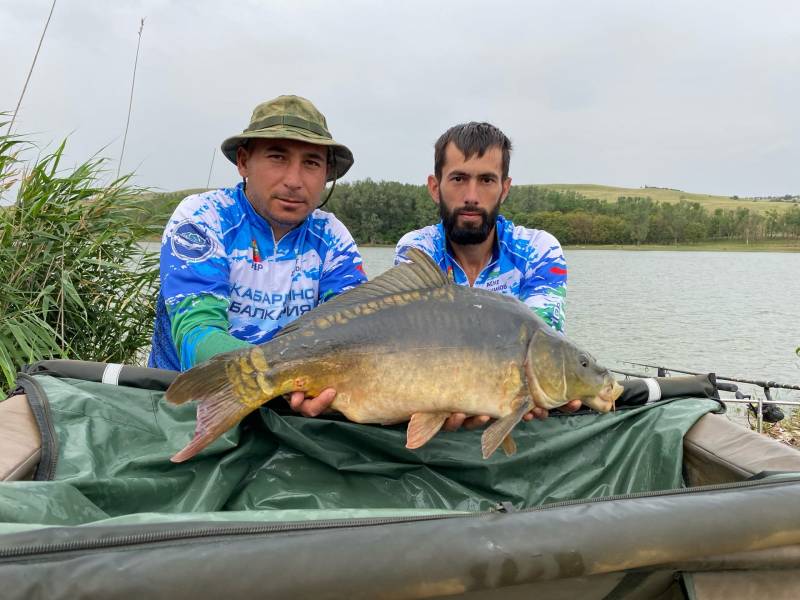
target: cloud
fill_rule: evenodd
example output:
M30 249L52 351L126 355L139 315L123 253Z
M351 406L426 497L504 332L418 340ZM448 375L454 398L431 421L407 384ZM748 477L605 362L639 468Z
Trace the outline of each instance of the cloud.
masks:
M516 146L511 172L517 182L590 182L637 186L645 183L718 194L759 195L800 192L800 117L795 107L800 96L800 55L795 51L800 27L800 7L791 1L645 4L632 1L539 3L456 1L391 3L360 1L248 2L132 1L109 3L75 0L58 4L18 119L17 131L34 132L43 143L71 135L69 156L79 161L102 147L116 161L121 147L140 17L146 17L124 169L136 168L139 183L171 190L205 185L212 151L226 137L244 128L256 103L284 92L310 97L327 116L334 135L353 149L357 162L348 177L422 182L432 168L432 143L446 127L465 120L490 120L505 130ZM6 57L0 109L14 109L50 4L18 1L0 3L0 56ZM211 184L222 185L236 181L234 169L217 154Z

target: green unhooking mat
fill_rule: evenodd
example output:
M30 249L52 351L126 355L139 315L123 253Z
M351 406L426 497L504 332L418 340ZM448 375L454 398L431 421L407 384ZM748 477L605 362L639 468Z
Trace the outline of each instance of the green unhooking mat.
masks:
M717 402L705 399L686 399L658 403L602 415L592 413L552 417L545 421L519 424L513 434L519 450L512 458L498 452L488 460L481 459L480 430L439 434L424 447L415 451L405 449L405 426L386 427L354 424L337 418L307 418L262 407L186 464L173 464L168 459L191 439L195 426L195 405L168 405L161 391L34 374L22 381L44 433L42 462L35 481L0 483L0 522L56 525L77 525L135 513L184 513L286 509L432 509L480 511L506 502L520 508L561 501L682 487L682 440L686 431L704 414L721 408Z

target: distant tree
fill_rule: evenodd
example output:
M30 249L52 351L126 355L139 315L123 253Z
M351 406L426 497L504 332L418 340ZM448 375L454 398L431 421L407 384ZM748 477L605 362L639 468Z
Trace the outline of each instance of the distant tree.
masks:
M555 211L547 211L532 214L520 220L518 224L525 226L544 230L555 236L561 244L571 244L576 243L576 237L570 224L562 213Z
M651 198L633 197L620 197L618 200L618 207L622 215L627 221L629 235L632 240L637 246L646 241L650 227L650 221L654 211L655 205Z
M592 237L591 242L598 244L622 244L628 241L625 231L625 223L618 217L614 217L607 215L596 215L593 220L592 225Z
M780 229L780 216L775 208L765 211L766 225L766 237L771 238L776 237Z
M575 242L582 244L592 243L593 225L593 220L591 215L581 210L564 214L564 218L574 237Z

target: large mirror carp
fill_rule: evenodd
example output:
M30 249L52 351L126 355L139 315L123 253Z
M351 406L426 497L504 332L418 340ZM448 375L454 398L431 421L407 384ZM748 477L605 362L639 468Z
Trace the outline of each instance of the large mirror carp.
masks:
M190 443L170 460L178 463L192 457L251 412L275 397L297 390L314 397L330 386L338 391L331 407L356 423L391 424L408 421L407 448L418 448L434 437L452 412L497 418L482 434L482 455L487 459L500 445L510 455L515 449L510 430L535 406L552 409L575 399L600 412L610 411L623 389L605 368L561 334L553 330L529 308L515 298L451 283L427 254L415 249L407 253L411 262L394 267L377 278L324 303L287 326L269 342L220 355L177 376L165 397L172 403L198 401L196 433Z

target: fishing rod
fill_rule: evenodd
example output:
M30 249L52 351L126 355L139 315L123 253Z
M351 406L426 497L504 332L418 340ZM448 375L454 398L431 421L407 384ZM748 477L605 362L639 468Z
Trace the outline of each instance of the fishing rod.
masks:
M727 377L715 373L715 378L719 380L730 381L754 385L763 388L787 389L794 390L800 390L800 385L784 384L773 381L753 380L741 378ZM671 372L695 375L705 375L708 373L704 373L654 365L634 362L630 361L621 361L629 364L644 367L657 369L661 377L662 373Z
M729 402L745 402L757 418L757 430L761 433L764 420L773 424L782 420L786 417L783 412L774 401L770 392L771 388L779 389L800 390L800 386L772 381L755 380L738 377L737 378L718 375L713 373L714 384L718 390L735 393L735 399L725 400ZM705 373L630 361L620 361L636 366L656 369L659 377L665 377L670 372L692 375L709 375ZM751 402L753 396L743 394L735 383L742 383L757 386L763 389L765 401L758 397L755 403ZM779 404L798 406L800 402L783 401ZM615 371L628 376L636 376L638 375L621 371ZM723 383L718 380L734 383Z

